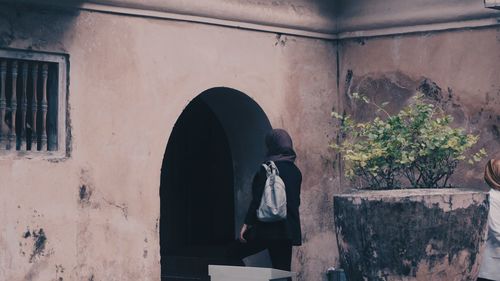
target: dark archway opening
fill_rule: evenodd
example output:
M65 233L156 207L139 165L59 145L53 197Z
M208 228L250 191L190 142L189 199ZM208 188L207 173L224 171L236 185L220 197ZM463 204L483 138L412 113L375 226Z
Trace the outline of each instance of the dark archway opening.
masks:
M207 264L231 264L226 258L227 246L235 239L237 230L240 226L250 198L249 184L256 168L264 155L263 136L271 127L263 111L252 99L240 92L227 88L214 88L204 92L190 102L176 122L169 139L162 166L160 191L161 203L160 232L161 264L162 280L176 281L181 280L208 280Z

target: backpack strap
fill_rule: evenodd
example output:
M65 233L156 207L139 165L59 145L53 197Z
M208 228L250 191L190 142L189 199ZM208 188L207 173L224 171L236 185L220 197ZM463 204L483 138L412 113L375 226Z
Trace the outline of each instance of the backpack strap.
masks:
M276 165L273 161L268 161L270 162L270 166L272 171L275 175L279 176L279 171Z
M268 178L271 175L275 175L279 176L279 171L276 165L273 161L268 161L266 165L266 163L264 163L261 165L265 168Z
M261 165L265 168L266 172L266 176L269 177L272 173L271 165L267 165L264 163Z

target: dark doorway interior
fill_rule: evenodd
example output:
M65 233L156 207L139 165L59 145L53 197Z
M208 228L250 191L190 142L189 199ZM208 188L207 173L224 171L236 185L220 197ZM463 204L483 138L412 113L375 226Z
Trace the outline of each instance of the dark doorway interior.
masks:
M164 156L161 175L160 198L161 211L160 224L160 247L162 280L208 280L208 264L232 264L236 261L229 261L225 258L227 248L234 240L243 222L251 197L251 184L256 171L264 159L265 153L264 135L271 129L271 125L264 111L251 97L237 90L225 87L209 88L192 100L179 117L171 133ZM245 260L246 264L252 266L268 266L269 262L264 255L256 255Z
M224 258L225 246L234 239L234 208L233 163L227 136L221 123L207 104L200 98L196 98L188 106L176 122L169 140L165 154L161 175L161 185L160 189L161 205L160 238L161 244L161 262L162 280L207 280L207 264L225 263Z

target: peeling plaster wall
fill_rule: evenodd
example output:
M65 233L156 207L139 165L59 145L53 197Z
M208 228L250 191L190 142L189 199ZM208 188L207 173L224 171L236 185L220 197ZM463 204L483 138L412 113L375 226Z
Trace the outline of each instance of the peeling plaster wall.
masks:
M500 136L499 132L500 120L500 27L476 29L382 37L366 39L360 38L339 41L339 75L340 79L339 94L342 99L345 111L363 120L374 116L374 110L350 100L349 93L358 92L368 96L378 103L389 101L389 111L396 112L419 90L438 104L454 117L454 125L465 127L467 131L480 135L480 140L474 149L485 147L489 154L488 158L500 157ZM487 187L483 180L483 170L486 160L473 166L466 164L460 165L451 180L451 184L465 187L479 187L486 191Z
M329 140L335 137L330 110L345 110L361 118L370 117L370 111L353 104L346 95L354 91L362 92L380 101L391 101L391 111L397 111L419 87L435 98L455 117L455 122L482 136L480 146L485 145L491 157L499 157L500 91L499 78L500 32L498 28L489 28L334 41L313 39L184 22L82 11L29 8L25 6L0 4L0 47L69 54L69 120L71 128L70 157L57 163L37 159L0 159L0 280L159 280L160 268L158 225L160 170L167 142L173 126L183 109L196 95L212 87L231 87L248 95L262 107L274 127L285 127L291 132L299 156L298 163L304 174L301 211L304 245L295 249L292 269L299 272L300 280L326 280L323 273L327 267L339 264L333 224L332 195L347 189L348 183L340 181L335 160L327 148ZM482 163L473 167L461 166L453 182L461 185L485 187L481 179Z
M430 189L373 191L353 191L334 197L336 230L339 241L340 254L343 258L341 263L351 280L430 280L434 281L465 280L476 280L481 260L480 251L483 247L486 235L489 204L487 193L463 189L454 189L442 190Z
M299 157L298 164L304 175L301 211L305 244L294 252L293 269L300 272L301 280L321 280L320 275L327 267L336 263L336 244L333 236L332 193L339 190L338 178L334 174L327 146L332 133L329 116L332 106L336 105L336 46L334 42L190 23L97 13L56 10L0 4L0 47L62 53L69 54L69 115L71 130L70 156L63 161L51 162L39 159L0 159L0 280L86 280L160 280L159 235L158 231L160 170L168 138L175 122L186 105L197 95L207 89L220 86L231 87L249 95L262 107L274 127L286 127L293 137Z

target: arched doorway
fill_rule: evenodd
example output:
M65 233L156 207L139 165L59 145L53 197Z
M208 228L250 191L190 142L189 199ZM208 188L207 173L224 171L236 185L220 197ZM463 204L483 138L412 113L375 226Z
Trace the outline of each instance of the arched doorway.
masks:
M253 175L264 156L265 149L263 140L266 132L271 129L269 121L260 106L245 94L230 88L212 88L202 93L190 102L176 122L169 139L162 166L160 193L161 202L160 235L162 280L204 280L207 274L207 264L224 263L228 262L224 258L227 245L234 240L241 225L250 199L250 186Z

